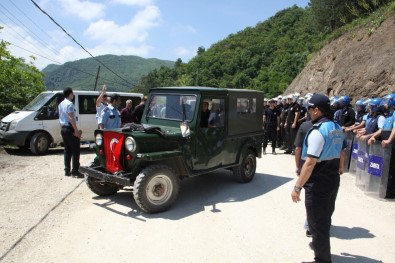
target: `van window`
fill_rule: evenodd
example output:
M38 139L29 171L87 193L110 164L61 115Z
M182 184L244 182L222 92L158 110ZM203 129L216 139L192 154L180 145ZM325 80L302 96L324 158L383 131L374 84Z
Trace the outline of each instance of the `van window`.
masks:
M91 95L78 95L79 97L79 114L96 114L96 102L97 96Z
M36 97L27 105L23 108L23 110L30 111L36 111L40 109L47 103L50 98L54 96L54 94L52 93L41 93Z

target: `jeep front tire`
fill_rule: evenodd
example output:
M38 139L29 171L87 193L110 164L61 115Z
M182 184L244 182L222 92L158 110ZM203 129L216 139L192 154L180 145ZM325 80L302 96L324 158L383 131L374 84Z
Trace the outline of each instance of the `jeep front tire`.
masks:
M245 154L241 157L242 159L243 157L242 162L240 165L233 168L233 173L237 180L242 183L247 183L251 181L254 177L256 169L256 157L255 153L251 150L247 150Z
M118 192L119 188L116 184L103 182L98 180L98 179L88 176L86 176L85 180L88 187L92 192L100 196L108 196L116 194Z
M180 186L180 182L173 169L165 165L151 165L142 170L140 174L136 178L133 189L134 198L138 206L146 213L155 213L167 210L175 201L178 195Z

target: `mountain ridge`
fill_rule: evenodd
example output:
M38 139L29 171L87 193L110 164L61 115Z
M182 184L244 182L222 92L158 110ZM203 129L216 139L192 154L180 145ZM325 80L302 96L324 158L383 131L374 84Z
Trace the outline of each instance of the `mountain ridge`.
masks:
M101 86L102 84L106 84L110 90L119 91L131 91L135 83L139 81L141 77L153 70L163 67L174 67L174 61L162 60L155 58L144 58L132 55L114 55L108 54L90 58L86 58L68 62L62 65L50 64L41 71L45 74L44 79L45 85L48 90L55 89L61 89L68 86L81 90L93 90L97 73L100 65L99 78L98 76L97 86ZM102 62L105 66L98 62Z

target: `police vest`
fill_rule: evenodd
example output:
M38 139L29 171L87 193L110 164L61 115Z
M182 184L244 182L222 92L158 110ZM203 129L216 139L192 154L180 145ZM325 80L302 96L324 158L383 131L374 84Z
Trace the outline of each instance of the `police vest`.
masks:
M321 122L314 124L307 134L304 140L304 146L302 150L302 158L305 160L307 157L308 142L308 138L311 132L315 129L319 131L324 138L325 142L321 153L317 161L317 162L321 162L335 159L339 159L343 145L344 139L345 139L344 134L341 127L336 123L327 119L326 119Z
M378 120L380 115L375 115L377 116L372 116L369 122L366 127L366 135L372 134L378 130Z
M395 112L392 113L392 114L387 117L386 118L383 128L381 132L381 139L383 140L387 140L389 137L391 133L394 126L395 116Z

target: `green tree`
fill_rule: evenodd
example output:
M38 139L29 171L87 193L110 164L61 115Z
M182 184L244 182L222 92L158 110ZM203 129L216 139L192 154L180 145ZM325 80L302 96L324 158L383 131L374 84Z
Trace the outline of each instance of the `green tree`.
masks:
M357 18L363 17L371 13L381 7L394 0L311 0L309 4L311 8L318 26L321 31L325 31L328 30L332 32L338 28L352 21Z
M24 59L15 57L7 50L9 44L1 39L0 46L0 116L4 116L15 110L21 109L31 101L35 97L44 90L43 74L31 63L26 63Z

